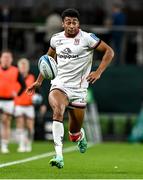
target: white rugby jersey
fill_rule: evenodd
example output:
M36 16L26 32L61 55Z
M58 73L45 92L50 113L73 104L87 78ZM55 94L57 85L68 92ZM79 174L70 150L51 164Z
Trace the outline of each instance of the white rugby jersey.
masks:
M56 34L52 36L50 44L51 47L56 50L58 67L58 73L55 79L51 82L52 84L59 83L67 87L76 88L86 88L88 87L88 83L86 79L86 78L89 74L91 70L93 56L93 52L94 48L99 45L100 41L101 40L92 33L88 33L84 31L80 30L79 31L79 32L74 38L66 37L64 31Z

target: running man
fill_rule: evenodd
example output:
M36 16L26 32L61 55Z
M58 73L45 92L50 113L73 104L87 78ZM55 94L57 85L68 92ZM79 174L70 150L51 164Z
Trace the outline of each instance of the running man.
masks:
M101 40L92 33L88 33L80 29L79 12L75 9L66 9L62 14L62 24L64 31L53 35L50 42L50 47L48 51L48 55L53 57L57 57L56 61L58 65L58 74L55 79L51 81L51 87L49 95L49 103L53 111L53 137L55 146L56 156L50 160L51 166L55 166L59 168L63 168L64 164L63 154L62 150L63 144L64 129L63 124L63 120L64 114L66 107L71 106L68 108L69 124L69 139L74 142L77 142L79 150L82 154L86 151L87 147L87 143L84 130L82 127L83 123L84 115L85 111L86 103L87 90L89 83L93 83L101 77L101 75L110 63L113 58L114 54L112 48L108 46L105 42ZM104 54L101 62L99 66L95 71L91 72L90 73L92 64L94 50L100 51ZM36 90L34 89L42 84L43 78L40 73L37 79L34 84L27 89L27 93L31 94Z
M19 146L17 151L20 152L31 152L32 150L32 145L34 133L34 121L35 115L34 106L32 101L32 97L34 96L28 96L25 91L21 94L21 95L16 97L15 100L15 110L14 114L16 118L16 122L17 134ZM34 75L33 75L29 73L30 67L29 60L25 58L23 58L18 61L18 67L19 71L23 77L27 88L29 86L35 81ZM19 88L18 86L17 88Z
M14 112L14 99L18 94L18 96L22 94L22 93L25 89L26 88L24 80L18 70L18 68L12 65L13 60L13 56L11 52L7 50L1 53L0 60L0 104L1 116L1 120L2 126L0 131L1 139L1 152L3 153L7 153L9 152L8 145L9 141L10 133L11 120ZM18 93L16 91L16 83L19 83L21 87Z

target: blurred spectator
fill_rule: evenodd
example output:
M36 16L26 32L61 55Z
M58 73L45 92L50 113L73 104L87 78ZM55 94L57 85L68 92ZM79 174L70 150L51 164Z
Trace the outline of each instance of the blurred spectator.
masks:
M115 51L115 62L117 65L121 63L122 51L123 46L122 46L123 44L124 32L119 30L119 31L116 30L115 32L113 28L112 35L112 39L113 47ZM119 4L113 4L112 11L112 26L121 26L126 25L126 16L122 10L121 5Z
M122 60L123 44L124 36L124 32L122 30L118 30L117 27L126 25L126 16L124 12L122 10L122 5L119 3L117 3L112 5L112 12L111 16L106 19L105 21L105 25L109 27L110 29L111 27L111 41L113 48L115 52L115 64L117 65L121 64ZM115 28L117 29L114 29Z
M62 21L61 17L58 13L54 12L52 13L46 18L45 27L46 28L45 31L46 32L45 37L45 48L44 48L47 52L47 50L49 47L50 42L49 42L53 34L55 34L61 31L62 29L61 27Z
M34 132L34 123L35 113L33 104L32 100L32 96L28 96L25 91L21 94L21 95L16 97L15 100L15 112L14 114L16 118L16 124L18 141L19 143L18 152L30 152L32 149L32 144ZM33 83L35 79L33 75L31 74L29 74L29 62L27 59L23 58L18 61L18 66L19 70L23 77L25 81L26 86L30 86Z
M10 22L11 20L11 12L8 6L3 6L2 8L1 6L0 17L0 22Z
M13 55L10 51L6 50L7 51L3 51L0 58L0 64L1 62L0 69L0 110L2 111L1 114L1 119L2 127L0 132L1 136L1 152L4 153L8 153L9 151L8 146L10 134L10 130L11 120L13 115L14 109L14 99L16 95L20 96L23 92L25 89L25 83L21 75L16 67L12 66L13 59ZM20 85L18 92L16 90L16 83L19 83Z

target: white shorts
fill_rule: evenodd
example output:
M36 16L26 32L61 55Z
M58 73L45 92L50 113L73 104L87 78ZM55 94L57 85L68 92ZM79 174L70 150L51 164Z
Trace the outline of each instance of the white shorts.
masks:
M17 105L16 104L14 113L15 117L22 116L23 116L23 115L29 118L34 119L35 118L35 114L34 107L32 105L28 106L24 106Z
M14 101L12 100L0 100L0 110L3 110L1 111L12 115L13 115L14 111Z
M66 87L62 85L57 83L58 84L52 84L50 91L55 90L53 89L58 89L65 93L67 95L69 102L69 106L80 108L84 108L86 107L87 93L87 89L79 89L72 87Z

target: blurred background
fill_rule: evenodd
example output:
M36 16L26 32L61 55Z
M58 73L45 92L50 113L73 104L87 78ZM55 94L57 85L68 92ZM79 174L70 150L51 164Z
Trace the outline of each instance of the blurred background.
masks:
M14 64L16 65L18 58L25 57L30 60L31 67L31 71L36 77L38 73L37 64L39 57L47 52L49 45L49 40L52 34L58 31L61 31L61 22L60 15L63 10L70 7L78 9L81 15L81 28L86 31L95 33L100 38L112 46L115 52L115 57L112 63L103 75L102 78L89 88L88 106L85 118L85 126L89 140L98 142L103 141L119 141L142 142L143 138L143 114L142 107L143 85L143 10L143 0L88 0L88 4L86 0L39 0L0 0L0 50L9 49L13 52L15 57ZM35 140L45 140L52 139L51 128L51 119L52 115L48 103L48 90L51 83L45 80L40 90L43 97L42 106L36 99L35 109L37 113L35 127ZM93 64L93 70L97 67L100 62L102 55L95 52ZM48 108L46 112L43 104Z

